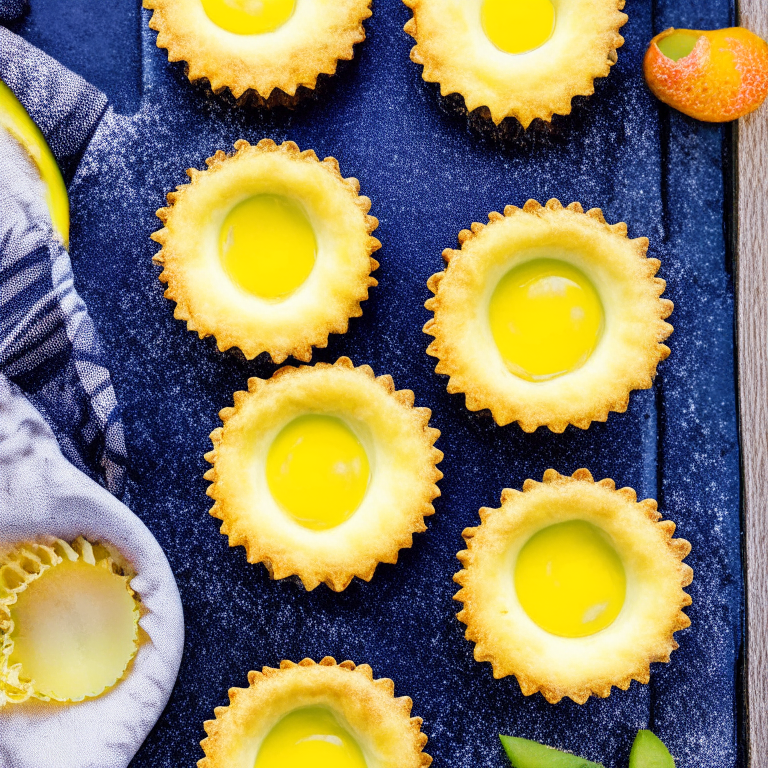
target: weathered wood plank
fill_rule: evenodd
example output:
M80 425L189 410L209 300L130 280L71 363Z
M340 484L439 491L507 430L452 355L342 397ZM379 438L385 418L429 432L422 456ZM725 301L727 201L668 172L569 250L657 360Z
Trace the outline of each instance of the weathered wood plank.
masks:
M738 360L740 391L741 441L744 482L748 631L747 688L749 723L749 768L768 768L768 104L764 104L758 111L741 120L739 125L738 156L739 193L738 202L737 283ZM768 0L740 0L740 24L768 40Z

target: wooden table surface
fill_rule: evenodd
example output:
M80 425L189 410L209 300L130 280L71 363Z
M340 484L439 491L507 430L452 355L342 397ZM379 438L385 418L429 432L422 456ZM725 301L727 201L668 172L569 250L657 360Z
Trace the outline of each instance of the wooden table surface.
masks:
M768 768L768 102L756 112L740 120L738 128L738 230L736 275L738 358L746 550L748 639L747 644L747 687L749 768ZM768 40L768 0L741 0L739 23Z

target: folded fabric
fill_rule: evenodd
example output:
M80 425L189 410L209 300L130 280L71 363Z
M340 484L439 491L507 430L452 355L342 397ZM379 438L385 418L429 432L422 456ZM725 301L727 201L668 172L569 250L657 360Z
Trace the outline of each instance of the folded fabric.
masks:
M0 765L4 768L126 768L166 705L178 672L184 640L182 608L174 577L162 550L142 522L108 492L71 465L60 452L53 433L17 387L0 374L0 541L14 543L50 535L71 541L81 535L92 541L105 541L115 546L131 563L137 574L130 584L141 598L144 614L139 622L146 635L127 677L103 696L66 706L33 701L0 708Z
M50 218L42 196L41 182L32 161L14 139L0 129L0 371L22 388L53 429L65 455L78 467L119 496L125 488L126 449L119 409L96 329L76 289L68 253L52 234ZM11 88L43 132L62 168L73 170L107 106L106 97L75 74L6 29L0 28L0 78Z

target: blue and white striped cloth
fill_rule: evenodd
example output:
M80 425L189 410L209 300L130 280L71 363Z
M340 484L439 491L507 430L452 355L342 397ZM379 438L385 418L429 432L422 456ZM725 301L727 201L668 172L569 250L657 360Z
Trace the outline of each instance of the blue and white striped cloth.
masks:
M82 473L92 476L118 497L124 490L127 464L123 428L114 390L95 327L74 285L69 255L54 236L39 174L28 154L0 127L0 542L14 542L53 536L70 541L80 535L115 546L137 570L130 586L141 596L143 641L125 679L102 695L69 707L54 707L33 701L21 706L0 707L0 763L3 768L35 768L51 764L66 768L126 768L167 704L179 670L184 643L184 622L181 602L171 568L150 530L120 501ZM0 26L0 77L8 84L43 131L61 167L73 171L108 105L103 94ZM0 22L6 9L10 0L0 0Z
M119 497L124 491L127 465L125 441L119 408L97 331L75 287L69 255L53 234L47 209L41 198L41 183L34 167L16 141L0 129L0 346L0 373L19 386L51 426L67 459ZM108 105L104 94L19 37L0 26L0 77L14 92L41 129L61 167L72 171ZM10 21L19 10L19 0L0 0L0 20Z

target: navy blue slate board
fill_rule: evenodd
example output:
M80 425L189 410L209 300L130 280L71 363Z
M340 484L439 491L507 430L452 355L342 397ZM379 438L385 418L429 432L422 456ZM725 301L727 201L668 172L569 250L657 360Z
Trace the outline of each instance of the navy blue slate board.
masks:
M107 92L117 109L101 126L70 188L73 209L72 252L76 281L104 338L125 420L131 463L130 504L164 547L178 580L186 615L187 645L178 683L165 713L132 764L133 768L195 765L204 722L253 668L328 654L371 664L377 675L394 678L397 693L412 696L437 766L499 768L505 765L497 732L543 740L609 766L625 766L635 729L649 726L668 744L680 768L725 768L740 764L738 663L742 646L743 588L740 556L739 475L733 356L733 287L727 238L730 129L696 123L657 104L644 86L640 62L649 37L668 26L710 28L733 24L731 0L629 0L618 64L589 100L547 141L499 146L469 130L465 119L447 110L407 56L413 41L401 31L409 12L398 0L378 0L354 63L344 66L320 99L289 113L239 112L187 83L180 65L169 65L135 0L88 1L33 0L34 9L19 31ZM437 514L396 566L381 566L370 584L356 582L340 595L321 587L309 594L291 581L270 582L263 567L247 564L242 548L231 550L208 511L203 457L218 415L251 375L269 376L276 366L262 360L247 363L186 331L163 296L149 234L160 225L154 214L174 185L186 182L185 170L242 137L254 142L266 136L338 157L343 174L357 176L381 223L380 283L347 333L313 358L331 362L344 353L416 392L417 403L432 408L445 458ZM458 230L509 204L552 197L602 208L610 222L626 220L631 236L648 235L674 302L672 348L652 391L633 393L629 410L585 431L523 433L466 411L461 396L449 396L425 353L426 279L442 267L441 250L455 244ZM676 635L681 645L669 665L655 665L651 682L580 706L522 697L515 679L493 680L489 665L476 663L455 615L453 576L463 528L478 523L477 508L498 505L501 489L540 476L550 466L569 473L582 465L659 500L661 509L693 544L692 627Z

